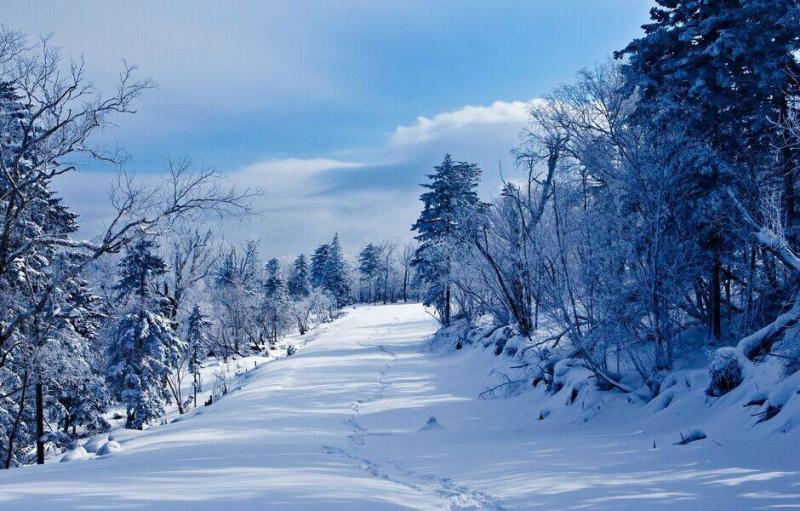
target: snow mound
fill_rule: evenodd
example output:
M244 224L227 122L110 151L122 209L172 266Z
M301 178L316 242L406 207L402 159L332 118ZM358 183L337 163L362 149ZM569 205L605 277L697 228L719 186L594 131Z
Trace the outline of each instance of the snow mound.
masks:
M60 461L63 462L67 462L76 460L85 459L88 455L87 451L83 446L79 446L63 456Z
M425 424L419 431L442 430L446 428L439 424L435 416L431 416Z
M120 451L122 449L121 445L117 442L112 440L112 441L107 442L100 447L97 452L97 456L102 456L110 454L114 452Z
M100 436L92 439L88 441L82 446L87 452L92 453L97 453L98 449L108 442L108 436Z

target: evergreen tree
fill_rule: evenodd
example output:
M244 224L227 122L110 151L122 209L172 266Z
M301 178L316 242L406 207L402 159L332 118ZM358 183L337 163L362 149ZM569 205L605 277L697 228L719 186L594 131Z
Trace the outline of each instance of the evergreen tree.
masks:
M311 285L316 288L324 288L323 284L325 280L325 274L330 250L330 246L327 244L323 244L317 248L311 258L310 279Z
M379 281L383 273L383 265L382 256L380 248L370 242L359 254L359 271L362 283L367 285L367 294L363 299L370 302L377 299L377 289L379 285Z
M292 321L287 289L282 277L279 261L274 258L267 262L266 269L267 274L264 281L262 305L262 315L271 345L275 345L281 335L287 332L292 325Z
M329 245L328 254L324 270L323 289L331 296L337 307L341 308L351 302L351 290L349 278L349 268L345 260L338 233L337 232Z
M120 278L114 288L117 292L117 298L124 300L134 297L138 298L143 305L153 292L150 287L153 283L154 279L166 273L166 265L163 259L155 252L157 246L154 240L142 237L131 246L119 265Z
M413 263L417 271L417 277L424 285L424 304L436 306L443 324L449 325L451 317L451 245L467 227L464 220L469 220L473 214L482 208L476 192L480 177L480 170L475 164L454 161L448 153L442 163L434 168L434 173L427 176L431 182L421 185L428 190L419 197L423 203L423 209L412 229L418 233L415 237L419 242Z
M176 335L175 324L162 315L161 304L151 298L151 287L155 278L164 273L166 267L163 260L155 253L157 246L153 240L139 239L130 247L120 263L120 278L115 288L122 300L134 299L131 310L120 319L109 347L109 379L117 395L125 405L127 414L126 427L141 429L146 423L163 415L164 407L170 396L164 382L172 369L178 362L185 348L185 343Z
M209 331L212 324L196 303L187 321L186 341L188 346L188 370L193 379L193 401L195 406L197 406L197 393L202 391L202 381L201 377L202 361L208 351L208 347Z
M304 255L301 254L295 259L292 273L288 281L287 286L290 297L296 300L309 296L310 292L310 280L309 269Z
M284 288L284 283L281 275L280 262L275 258L268 261L265 268L267 274L264 283L264 292L267 297L272 297Z

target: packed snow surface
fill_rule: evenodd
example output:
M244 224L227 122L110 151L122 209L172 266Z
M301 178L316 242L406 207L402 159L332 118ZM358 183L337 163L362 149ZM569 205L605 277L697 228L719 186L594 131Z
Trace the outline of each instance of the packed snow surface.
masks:
M5 471L0 474L0 509L17 510L137 509L226 510L543 509L627 509L727 510L800 508L800 451L796 432L767 434L755 427L729 426L717 419L707 403L672 406L658 412L628 404L620 394L587 422L581 414L552 409L543 415L536 391L505 399L479 399L495 358L484 349L432 350L427 340L437 326L419 304L351 308L345 317L305 336L294 356L267 363L250 372L241 387L214 404L191 413L183 420L147 430L114 432L110 437L122 447L103 456ZM700 425L709 438L675 446L686 429Z

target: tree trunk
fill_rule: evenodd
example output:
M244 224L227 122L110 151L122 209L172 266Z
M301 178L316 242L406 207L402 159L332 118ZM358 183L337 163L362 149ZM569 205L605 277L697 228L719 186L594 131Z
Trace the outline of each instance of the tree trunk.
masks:
M451 306L451 292L450 285L448 284L445 291L445 299L444 322L444 326L450 326Z
M36 400L36 450L37 464L44 464L45 458L45 448L43 440L44 434L44 414L43 391L43 384L38 380L35 386Z
M721 267L719 249L714 249L714 258L712 270L711 295L712 306L711 315L711 328L712 338L715 343L719 342L721 338L721 286L720 277Z
M8 447L7 456L5 462L5 467L6 469L10 468L13 457L13 448L20 421L24 410L26 393L28 385L28 372L26 371L23 377L23 384L20 399L18 412L16 415L11 431L8 436Z

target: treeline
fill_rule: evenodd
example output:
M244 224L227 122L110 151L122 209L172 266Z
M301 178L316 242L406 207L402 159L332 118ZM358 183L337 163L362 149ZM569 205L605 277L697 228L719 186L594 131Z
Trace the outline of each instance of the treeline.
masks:
M314 322L329 321L337 317L341 308L354 303L392 303L400 300L407 301L416 297L415 288L412 278L411 257L414 249L408 246L398 253L396 244L388 242L368 243L360 253L356 261L350 261L344 252L337 233L332 240L317 247L310 258L301 253L288 265L283 264L275 257L261 264L257 241L250 242L241 248L233 247L223 252L210 274L209 284L201 294L215 312L213 332L208 342L212 353L224 359L273 347L283 336L296 332L304 335Z
M503 181L501 194L489 204L480 201L476 193L480 172L475 165L446 158L432 175L422 199L424 208L414 228L420 245L413 261L421 279L424 302L435 307L444 326L457 317L473 323L488 314L497 325L511 324L541 352L543 366L552 370L551 350L562 349L565 356L577 358L604 383L627 391L622 372L633 371L654 396L681 354L702 348L690 333L700 330L710 346L725 346L744 338L737 349L720 349L711 365L727 375L713 374L709 392L718 396L741 382L741 362L773 354L783 359L790 373L800 368L800 351L792 347L800 309L797 301L800 239L800 208L797 182L800 136L798 128L800 13L794 0L741 0L726 2L660 1L651 13L652 21L644 27L645 35L615 54L615 60L579 74L578 79L531 103L529 123L515 154L523 179Z

